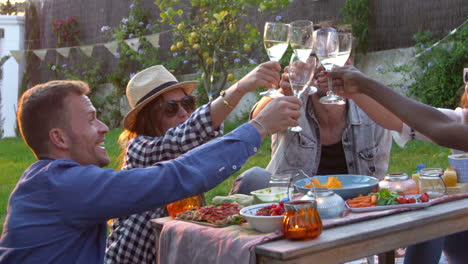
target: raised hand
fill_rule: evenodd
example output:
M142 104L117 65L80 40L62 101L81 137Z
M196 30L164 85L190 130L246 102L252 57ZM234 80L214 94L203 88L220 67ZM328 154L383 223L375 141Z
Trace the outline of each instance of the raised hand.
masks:
M281 67L279 63L274 61L269 61L259 65L250 72L239 81L238 85L239 90L244 93L250 92L255 90L260 87L277 87L280 80L280 75Z
M365 75L353 66L349 65L342 67L333 69L333 71L327 72L321 72L318 76L318 84L320 88L325 87L326 85L327 77L333 78L333 87L337 93L349 98L355 93L361 93L363 88L365 84L368 79Z
M255 126L260 130L262 135L266 136L266 134L272 134L277 132L286 130L289 126L297 126L298 122L297 120L300 116L300 110L301 104L300 100L293 96L283 96L275 99L268 103L255 118L256 121L251 123L255 125L256 122L260 123L261 127ZM262 128L267 130L262 132Z

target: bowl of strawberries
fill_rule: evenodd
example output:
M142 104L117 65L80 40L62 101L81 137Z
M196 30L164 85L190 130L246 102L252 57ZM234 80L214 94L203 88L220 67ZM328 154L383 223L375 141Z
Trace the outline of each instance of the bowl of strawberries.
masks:
M274 232L282 229L282 224L285 211L284 209L284 205L281 201L277 203L268 203L256 204L251 206L245 207L240 210L240 214L245 218L250 226L256 230L260 232L267 233Z

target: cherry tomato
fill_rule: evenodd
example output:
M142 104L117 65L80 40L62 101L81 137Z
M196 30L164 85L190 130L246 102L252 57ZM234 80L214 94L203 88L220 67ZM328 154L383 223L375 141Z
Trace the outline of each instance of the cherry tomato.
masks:
M407 203L416 203L416 199L413 197L408 197L407 199L406 197Z
M429 196L426 192L422 194L419 198L421 201L422 202L428 202L429 200Z
M395 197L395 201L399 203L397 204L406 204L407 202L406 198L404 196L400 196L396 198Z

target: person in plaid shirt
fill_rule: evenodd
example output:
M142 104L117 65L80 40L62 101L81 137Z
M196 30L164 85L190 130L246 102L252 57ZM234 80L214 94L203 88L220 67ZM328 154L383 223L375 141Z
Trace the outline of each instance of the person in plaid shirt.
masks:
M119 139L127 145L122 169L143 168L149 166L157 162L170 160L218 136L223 134L222 122L235 107L245 94L254 90L259 87L266 87L277 86L280 77L279 72L281 68L277 62L266 62L258 66L230 88L222 92L220 97L196 109L195 104L195 99L192 93L198 82L192 81L178 83L175 77L161 65L154 66L137 73L129 82L127 88L127 97L132 110L124 117L124 129ZM107 241L105 263L155 263L157 252L155 245L156 238L149 219L168 216L164 205L153 210L120 218L113 222L111 233Z

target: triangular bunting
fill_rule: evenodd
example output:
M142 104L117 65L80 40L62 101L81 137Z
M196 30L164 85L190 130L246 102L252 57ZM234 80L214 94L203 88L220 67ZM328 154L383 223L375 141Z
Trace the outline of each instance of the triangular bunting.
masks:
M159 33L157 33L147 36L145 36L146 40L147 40L151 43L153 47L158 48L159 48Z
M17 62L19 65L23 61L25 52L22 50L11 50L10 52L11 54Z
M83 50L83 52L86 56L91 57L93 52L94 46L95 45L87 45L85 46L81 46L79 47L82 52Z
M104 44L105 47L111 54L116 55L117 53L118 48L119 46L117 41L114 41L110 42Z
M68 57L70 53L71 48L69 47L66 47L62 48L58 48L56 49L57 53L58 53L62 56L66 58L68 58Z
M124 40L131 49L137 52L139 47L139 38L134 38L130 39Z
M32 50L35 55L42 61L44 60L47 54L47 51L49 50L45 49L40 49L38 50Z

